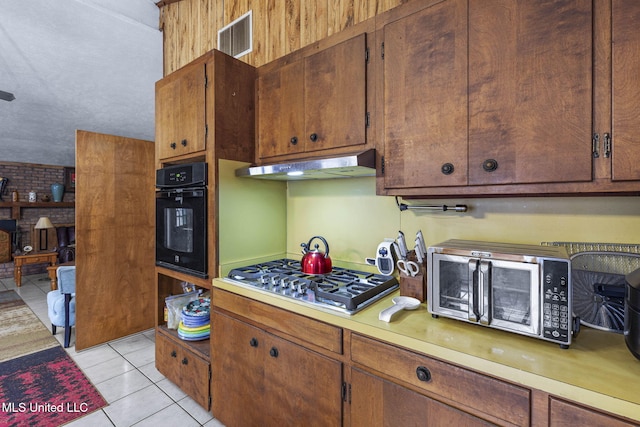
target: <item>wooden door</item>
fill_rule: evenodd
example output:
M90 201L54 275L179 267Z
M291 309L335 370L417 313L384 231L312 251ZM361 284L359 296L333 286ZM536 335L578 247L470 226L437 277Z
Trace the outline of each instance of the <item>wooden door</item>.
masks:
M307 152L332 148L362 145L366 143L366 88L367 84L366 65L366 34L362 34L305 58L304 63L304 92L305 134L301 136L306 140L305 144Z
M261 425L277 427L288 425L340 426L342 419L342 364L339 362L272 335L268 335L268 346L262 349L265 354L264 372L265 376L264 405L270 412Z
M467 2L463 0L448 0L384 26L384 84L385 188L398 188L467 185Z
M212 312L212 336L211 371L212 409L213 415L224 424L230 426L253 425L262 425L262 421L268 419L267 411L274 408L264 407L263 402L265 396L264 373L264 357L267 346L266 335L262 330L217 312Z
M639 128L640 106L640 83L638 77L640 73L640 32L637 27L640 20L640 2L632 0L613 0L612 5L612 54L613 64L612 71L613 75L612 80L613 122L612 177L613 181L626 180L640 180L640 135Z
M261 159L282 155L304 152L306 140L304 136L304 93L303 84L304 62L300 60L283 66L259 77L257 81L258 89L258 152Z
M469 181L472 185L585 181L592 180L591 130L592 108L592 0L551 0L539 1L517 0L470 0L469 6Z
M199 62L188 66L161 80L156 85L156 141L159 160L204 150L205 146L205 65Z
M448 426L489 426L493 424L408 389L357 369L353 368L351 380L351 427L378 427L448 425Z
M75 348L79 350L151 328L155 325L154 312L155 281L154 272L155 255L154 186L154 142L77 130L76 135L76 340Z

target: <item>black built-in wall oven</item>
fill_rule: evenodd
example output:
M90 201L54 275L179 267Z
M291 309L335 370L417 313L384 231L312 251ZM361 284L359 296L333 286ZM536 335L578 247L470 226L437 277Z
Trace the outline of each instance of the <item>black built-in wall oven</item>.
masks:
M207 163L201 162L168 166L156 171L156 265L204 278L208 278L207 264Z

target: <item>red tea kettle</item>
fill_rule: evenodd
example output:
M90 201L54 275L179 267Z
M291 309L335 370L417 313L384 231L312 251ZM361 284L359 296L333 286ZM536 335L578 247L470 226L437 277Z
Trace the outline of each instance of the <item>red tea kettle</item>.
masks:
M310 239L308 243L303 243L301 244L303 256L301 263L303 273L308 274L329 274L332 270L332 263L329 254L329 247L327 242L322 236L315 236ZM326 253L320 252L318 249L319 245L315 243L314 250L310 250L311 243L315 239L320 239L324 244L326 249Z

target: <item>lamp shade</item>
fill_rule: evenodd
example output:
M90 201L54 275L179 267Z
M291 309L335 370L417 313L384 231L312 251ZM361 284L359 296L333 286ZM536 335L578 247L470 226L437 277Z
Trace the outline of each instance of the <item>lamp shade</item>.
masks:
M36 229L47 229L54 228L53 224L51 222L48 217L40 217L35 226L33 227Z

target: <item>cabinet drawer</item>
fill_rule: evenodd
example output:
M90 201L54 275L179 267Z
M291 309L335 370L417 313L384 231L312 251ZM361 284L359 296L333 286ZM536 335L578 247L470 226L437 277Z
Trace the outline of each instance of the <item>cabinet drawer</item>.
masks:
M168 336L161 332L156 332L156 353L155 357L156 363L156 367L159 371L191 397L204 408L209 410L210 406L210 379L210 366L209 361L202 358L191 351L184 344L179 342L172 337Z
M219 289L215 288L212 291L212 303L217 307L242 317L248 318L266 327L299 339L311 348L319 347L342 355L342 329L286 310L275 307Z
M439 396L446 399L448 403L456 402L464 407L470 408L517 425L529 425L530 391L526 389L438 360L365 337L353 334L351 342L351 356L354 363L425 391L430 396L435 398Z

